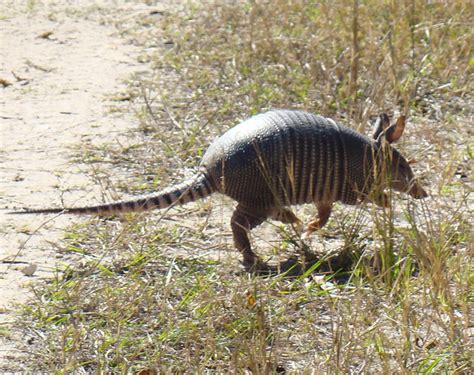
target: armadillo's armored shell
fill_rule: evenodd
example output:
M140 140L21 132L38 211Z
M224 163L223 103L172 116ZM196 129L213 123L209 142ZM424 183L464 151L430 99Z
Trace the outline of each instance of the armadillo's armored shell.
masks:
M202 163L218 190L247 207L268 208L313 202L334 201L341 200L345 203L354 204L360 194L366 191L371 182L373 141L366 137L346 127L337 124L330 119L300 111L275 110L255 116L231 129L213 143L204 156Z

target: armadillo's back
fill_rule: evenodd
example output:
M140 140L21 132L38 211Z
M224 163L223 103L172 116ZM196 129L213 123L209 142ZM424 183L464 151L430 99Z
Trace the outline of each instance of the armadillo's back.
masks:
M268 208L313 202L344 200L347 203L355 203L356 197L352 188L354 184L350 168L362 161L354 159L361 157L360 150L369 148L371 143L368 138L339 125L330 119L300 111L277 110L261 114L251 118L231 129L213 143L204 156L202 164L207 170L218 190L246 206L254 208Z

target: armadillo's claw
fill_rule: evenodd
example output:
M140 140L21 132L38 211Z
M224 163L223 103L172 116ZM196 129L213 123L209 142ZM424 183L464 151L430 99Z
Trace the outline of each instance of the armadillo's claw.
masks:
M308 239L311 234L321 228L321 221L319 218L312 221L307 225L306 230L303 234L301 238L303 240L304 240Z
M319 223L319 219L315 219L317 220L312 221L307 225L306 229L302 235L301 234L301 239L303 242L307 241L312 234L314 232L320 229Z
M428 194L418 182L414 181L408 192L410 195L416 199L420 199L424 198L428 196Z

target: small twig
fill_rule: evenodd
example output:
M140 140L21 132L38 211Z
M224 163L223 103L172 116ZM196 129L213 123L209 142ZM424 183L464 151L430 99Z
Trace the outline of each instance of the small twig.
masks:
M37 36L37 39L47 39L49 40L51 35L54 33L52 30L48 30L50 31L46 31L41 33Z
M12 85L12 83L5 79L1 78L0 79L0 85L4 87L8 87L8 86Z
M11 71L11 73L15 78L16 80L20 82L23 81L29 81L29 79L25 78L22 77L18 75L13 71Z
M49 73L55 70L54 68L47 68L34 63L32 61L28 60L26 60L26 64L31 67L38 70Z

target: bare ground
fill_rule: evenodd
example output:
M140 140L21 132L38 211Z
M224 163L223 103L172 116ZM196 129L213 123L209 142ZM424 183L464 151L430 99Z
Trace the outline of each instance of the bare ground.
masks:
M84 172L84 166L69 163L72 148L82 142L104 142L123 137L126 130L136 125L133 115L112 116L109 106L126 106L118 94L125 86L124 81L134 73L145 70L147 66L138 62L139 48L119 36L114 26L103 22L104 10L93 1L77 3L64 1L35 7L33 2L2 2L0 13L0 92L0 329L0 370L15 370L15 341L23 339L9 335L8 324L13 321L14 304L26 302L31 293L30 284L52 277L55 269L68 263L72 259L55 251L53 244L58 242L64 234L63 230L73 222L66 216L55 217L6 215L7 210L28 206L34 208L96 202L101 196L100 187L94 187ZM112 5L114 12L124 17L150 9L140 4L132 4L122 10Z

